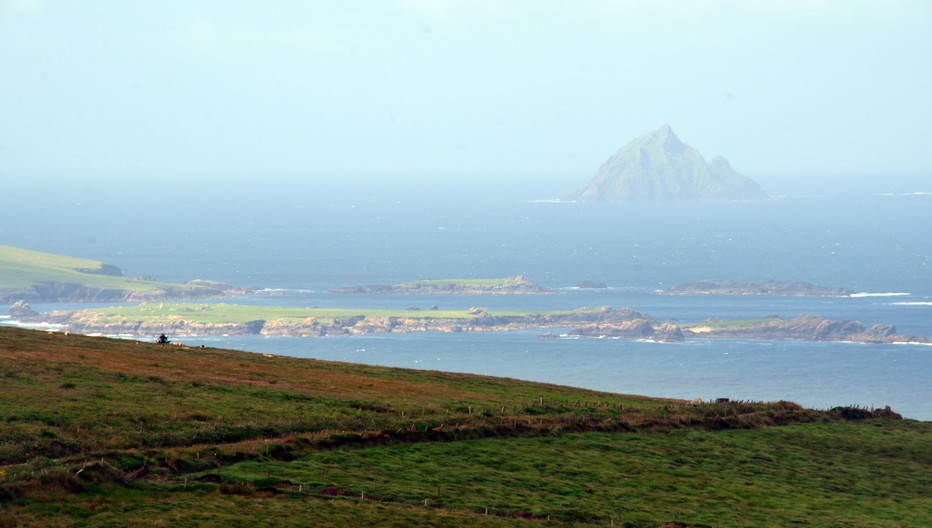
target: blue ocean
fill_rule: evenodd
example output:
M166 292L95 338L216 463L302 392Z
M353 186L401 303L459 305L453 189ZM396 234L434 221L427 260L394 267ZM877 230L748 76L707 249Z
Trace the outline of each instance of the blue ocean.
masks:
M226 301L296 306L489 308L550 309L596 306L630 307L666 321L694 321L808 314L872 324L895 324L899 333L932 336L932 190L916 186L889 190L860 189L779 195L764 202L644 204L561 203L557 190L471 184L403 186L384 181L324 185L242 178L229 185L137 186L65 184L37 195L26 182L6 185L0 198L4 214L0 243L102 260L120 267L127 276L152 276L168 282L204 278L265 290L260 295ZM780 341L690 339L678 344L605 339L539 339L537 330L506 333L377 335L321 338L249 337L184 338L184 342L267 353L412 368L476 373L578 386L607 391L689 399L788 400L819 409L840 405L887 406L910 418L932 420L932 347L917 345L874 345ZM562 293L556 296L429 296L333 294L328 288L369 284L391 284L415 279L504 277L519 274ZM860 292L851 298L832 298L658 295L659 289L701 279L803 281ZM595 290L575 288L581 281L603 282L608 288ZM37 305L39 311L64 305Z

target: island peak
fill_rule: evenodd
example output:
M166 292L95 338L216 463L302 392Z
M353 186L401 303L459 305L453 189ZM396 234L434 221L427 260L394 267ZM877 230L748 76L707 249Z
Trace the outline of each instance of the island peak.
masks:
M603 164L594 178L585 186L569 195L567 199L575 201L643 201L648 202L704 200L739 200L768 198L766 194L757 183L735 171L724 157L718 155L708 163L696 149L684 143L678 138L669 124L665 124L656 130L639 136L620 149Z

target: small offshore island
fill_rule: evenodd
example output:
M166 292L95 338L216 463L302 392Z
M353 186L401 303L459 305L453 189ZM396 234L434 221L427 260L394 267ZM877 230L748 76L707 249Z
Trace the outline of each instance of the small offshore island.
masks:
M926 337L897 333L895 325L879 324L868 327L857 321L836 321L810 315L800 315L790 319L784 319L778 316L772 316L760 319L741 321L721 321L713 318L701 323L666 324L658 326L640 325L635 328L627 328L623 325L609 325L593 324L571 330L564 336L571 337L619 338L631 337L632 329L637 337L659 341L682 341L688 338L723 339L801 340L805 341L844 342L871 344L932 344L932 340ZM543 337L565 337L549 334Z
M846 288L832 288L801 281L791 282L770 280L760 283L748 283L724 280L720 281L705 280L682 284L668 289L660 290L656 293L668 295L757 295L790 296L848 297L856 292Z
M368 285L353 287L332 288L328 292L340 294L433 294L476 295L510 295L533 294L552 294L556 291L538 285L519 274L515 276L497 279L432 279L411 281L393 285Z

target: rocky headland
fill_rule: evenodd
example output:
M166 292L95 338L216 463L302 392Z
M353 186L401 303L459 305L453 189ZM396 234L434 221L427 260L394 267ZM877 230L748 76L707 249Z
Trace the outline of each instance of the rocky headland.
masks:
M19 300L12 304L8 310L7 315L14 317L31 318L39 315L28 303L22 300Z
M245 295L252 290L241 288L236 288L229 284L215 281L197 279L178 285L163 284L150 289L138 290L130 288L102 288L74 282L46 281L35 283L29 288L0 291L0 304L13 303L19 301L36 303L49 302L86 302L93 303L116 302L141 302L215 298L220 298ZM129 279L129 281L149 281L149 279Z
M591 323L580 327L576 327L562 335L550 334L544 334L539 337L546 338L575 337L608 338L639 339L661 342L677 342L684 341L685 335L679 326L669 323L662 323L651 318L639 317L617 323Z
M184 283L171 283L161 282L151 277L126 277L119 267L99 261L37 251L0 244L0 304L11 304L18 301L31 302L140 302L158 300L171 300L226 297L245 294L250 290L238 288L223 282L204 280L194 280Z
M777 281L772 280L758 283L752 283L732 281L715 281L708 280L686 283L671 288L658 291L658 293L669 295L757 295L792 296L849 297L855 292L845 288L832 288L799 281L795 282Z

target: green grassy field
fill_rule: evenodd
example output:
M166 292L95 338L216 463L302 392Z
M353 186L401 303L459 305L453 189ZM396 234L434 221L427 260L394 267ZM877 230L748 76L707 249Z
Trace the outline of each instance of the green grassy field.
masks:
M883 416L863 410L830 412L807 410L787 402L689 405L683 401L655 399L489 377L366 366L202 348L189 348L0 327L0 527L15 526L561 526L932 526L932 424Z
M32 289L34 285L44 283L60 283L75 284L88 288L103 290L119 290L138 294L155 293L167 291L196 292L199 288L193 285L164 283L149 279L131 278L90 272L100 270L105 266L99 261L46 253L8 246L0 245L0 294L11 291Z

